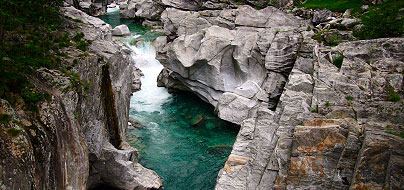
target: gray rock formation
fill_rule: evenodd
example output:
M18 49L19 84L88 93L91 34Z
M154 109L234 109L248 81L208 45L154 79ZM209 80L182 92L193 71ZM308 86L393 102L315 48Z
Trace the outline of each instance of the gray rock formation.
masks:
M161 14L165 8L161 1L147 0L129 0L125 3L121 4L120 9L120 15L122 18L133 19L139 18L144 19L153 20L157 20L159 19Z
M112 35L120 36L129 35L131 34L129 29L128 26L127 26L123 24L122 25L116 26L112 31Z
M90 84L85 87L73 82L72 76L59 71L42 68L37 70L29 80L39 91L50 95L49 100L39 104L38 114L24 110L19 106L13 107L5 100L0 100L0 113L9 115L13 119L8 122L1 123L0 138L0 172L0 189L88 189L102 184L121 189L158 189L163 183L156 173L143 167L137 163L137 150L129 146L126 142L125 135L127 130L129 109L129 101L131 93L139 87L135 78L133 62L128 50L121 42L112 39L111 26L72 7L65 7L61 9L67 17L61 25L70 36L83 31L84 39L92 42L85 53L71 46L62 50L70 56L62 57L61 64L72 69L68 72L77 73L82 84ZM21 131L14 138L5 132L11 128ZM80 19L83 23L74 22L70 19Z
M298 51L302 37L298 29L301 24L298 20L272 7L267 8L257 11L248 6L241 6L237 9L218 11L204 11L192 13L171 8L167 8L161 16L164 23L164 29L169 38L174 39L163 48L158 48L165 56L159 56L160 61L166 66L160 77L160 84L165 86L172 90L191 90L203 99L215 106L219 114L224 119L239 124L245 119L253 115L260 104L270 105L274 107L281 93L287 77L292 67ZM234 109L240 112L235 115ZM238 103L244 102L243 107ZM283 26L279 27L282 22Z
M231 154L224 168L219 173L216 189L373 189L395 189L403 185L404 177L399 171L404 165L402 147L404 139L387 133L399 134L403 132L402 110L403 101L394 102L388 101L392 92L403 93L403 78L394 78L401 71L404 64L401 53L403 46L399 45L404 39L382 39L375 40L344 43L330 50L314 48L312 56L298 58L295 64L279 103L275 112L260 108L256 117L244 120ZM342 53L344 60L340 70L325 58L330 53ZM302 64L313 64L312 71ZM392 45L388 48L382 46L387 43ZM394 165L394 170L388 165ZM384 77L388 80L379 80ZM395 110L390 113L386 110ZM401 85L391 85L396 83Z
M237 9L211 10L189 12L168 7L162 14L166 37L161 37L155 42L159 53L158 57L165 67L158 79L159 85L167 87L169 91L182 90L191 91L214 106L220 118L242 125L230 155L224 167L219 173L215 190L251 189L396 189L403 186L404 176L401 171L404 166L402 146L404 139L395 135L403 133L403 103L404 81L403 38L345 42L333 48L319 44L310 37L315 33L306 30L307 24L274 8L270 7L257 11L247 6L241 6ZM328 11L315 13L314 23L328 22L331 18ZM343 61L340 69L335 64L341 57ZM347 27L354 21L346 19L344 23Z

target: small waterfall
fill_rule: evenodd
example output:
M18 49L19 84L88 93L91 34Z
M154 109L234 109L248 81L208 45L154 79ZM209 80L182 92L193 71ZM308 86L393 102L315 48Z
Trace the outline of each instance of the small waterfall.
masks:
M118 5L117 7L113 8L107 8L107 15L108 13L119 12L120 9Z
M129 42L134 39L140 37L140 35L134 36L128 37L129 41L127 45L133 52L132 56L135 61L136 65L135 66L142 70L144 76L141 78L142 84L141 90L133 94L133 96L131 99L131 108L136 110L138 112L161 112L162 110L161 106L168 101L171 96L164 87L157 87L157 78L163 67L157 59L156 61L156 52L154 48L150 42L140 41L137 42L136 45L130 45Z

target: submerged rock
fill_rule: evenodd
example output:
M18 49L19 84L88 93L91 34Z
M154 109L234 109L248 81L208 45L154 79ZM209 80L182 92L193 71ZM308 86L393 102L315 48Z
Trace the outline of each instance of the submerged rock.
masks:
M192 126L199 125L197 124L201 123L204 119L202 115L199 115L195 116L193 119L192 117L191 124Z
M209 154L222 155L228 154L232 149L232 146L226 145L215 145L217 146L212 146L207 149L207 153Z

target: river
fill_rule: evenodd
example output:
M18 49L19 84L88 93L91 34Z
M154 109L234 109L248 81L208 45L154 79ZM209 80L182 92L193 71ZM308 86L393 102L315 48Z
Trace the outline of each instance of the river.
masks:
M206 190L214 188L218 172L223 166L230 153L238 131L238 127L217 117L214 113L214 109L211 105L204 102L192 93L181 93L169 94L165 88L157 87L157 77L163 67L155 58L155 50L149 41L154 38L156 34L141 26L135 24L128 20L119 19L119 9L109 9L108 14L100 18L114 27L120 24L127 24L132 32L132 36L124 38L126 42L138 38L147 39L143 42L139 42L134 45L127 44L132 50L136 66L141 69L144 74L142 78L142 89L131 96L130 117L140 122L144 128L130 130L128 136L128 142L139 150L139 161L142 165L155 171L162 177L164 190Z

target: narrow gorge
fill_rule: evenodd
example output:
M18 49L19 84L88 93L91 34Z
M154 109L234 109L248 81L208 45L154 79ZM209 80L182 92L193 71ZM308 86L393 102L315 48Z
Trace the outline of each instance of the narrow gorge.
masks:
M272 189L404 189L404 2L396 0L371 1L365 0L328 0L321 3L315 0L240 1L236 0L42 0L3 2L7 8L0 8L0 36L2 36L0 58L0 189L159 189L176 190L187 189L246 190Z

